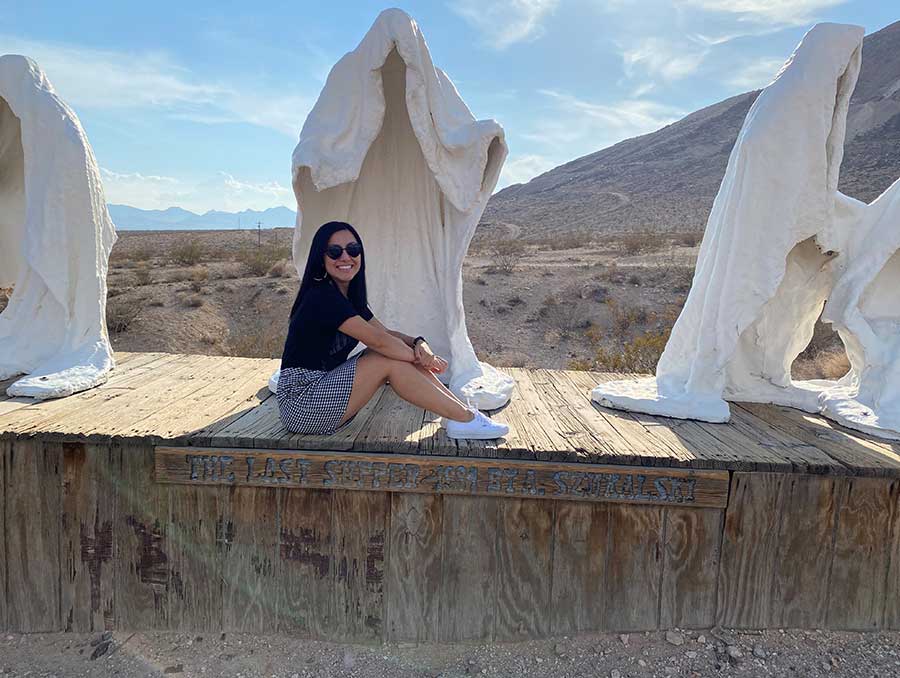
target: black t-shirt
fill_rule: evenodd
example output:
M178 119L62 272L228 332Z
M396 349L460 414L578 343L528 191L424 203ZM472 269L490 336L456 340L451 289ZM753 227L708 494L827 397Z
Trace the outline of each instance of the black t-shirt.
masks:
M331 370L347 360L348 354L358 345L359 341L337 330L349 318L358 315L367 321L374 316L367 306L359 310L340 292L332 281L328 280L314 285L292 309L287 337L282 359L282 369L300 367L315 370Z

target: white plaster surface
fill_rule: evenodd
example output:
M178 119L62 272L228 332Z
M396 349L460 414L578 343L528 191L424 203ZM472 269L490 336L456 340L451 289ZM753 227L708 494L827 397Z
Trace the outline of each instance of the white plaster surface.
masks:
M863 28L836 24L817 24L805 37L772 83L760 95L748 113L730 157L727 169L708 221L690 293L659 362L655 379L600 384L592 393L593 399L608 406L670 416L717 422L729 419L726 399L778 403L816 411L820 385L792 383L789 366L809 342L815 322L845 259L842 255L862 207L837 193L849 101L860 69Z
M882 437L900 439L900 179L865 209L847 249L847 265L835 284L825 308L823 319L831 323L843 339L852 367L851 373L839 386L824 390L818 399L822 413L841 424Z
M469 243L498 178L507 153L502 127L493 120L476 121L448 77L433 65L425 40L415 22L402 11L393 9L382 12L357 48L337 62L304 125L293 158L293 187L299 204L293 251L295 265L303 272L312 236L321 224L331 220L348 221L359 231L366 247L369 300L374 314L386 325L412 335L425 335L433 349L450 360L449 388L481 409L499 408L509 400L514 384L512 378L477 359L467 333L462 297L462 265Z
M13 295L0 317L0 379L26 374L7 388L10 395L43 399L69 395L103 383L114 364L105 324L106 278L109 254L116 237L107 209L97 164L76 114L58 97L36 62L19 55L0 56L0 285L14 285Z

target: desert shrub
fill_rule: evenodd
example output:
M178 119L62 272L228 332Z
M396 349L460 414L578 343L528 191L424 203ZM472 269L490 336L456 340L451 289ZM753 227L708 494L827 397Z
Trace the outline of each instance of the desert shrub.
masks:
M646 332L623 344L620 350L612 350L601 347L597 349L594 359L594 367L599 370L613 372L636 373L653 373L668 340L669 330Z
M276 323L264 322L260 316L255 321L245 324L230 334L226 344L225 351L227 355L244 357L263 358L277 358L281 356L283 351L286 337L286 328Z
M202 261L204 254L204 249L202 243L197 237L190 236L178 238L170 247L169 252L169 257L174 263L185 266L194 266Z
M509 298L506 303L511 308L512 308L526 304L525 300L519 295L514 296Z
M557 330L561 337L567 337L576 329L588 327L590 323L584 316L577 304L572 300L560 301L551 295L544 299L538 311L539 317L545 321L551 327Z
M273 243L266 243L260 246L252 245L244 247L238 251L235 257L253 277L264 277L272 267L279 261L290 257L290 249Z
M208 281L209 277L209 270L204 266L198 266L193 268L189 270L190 280L196 282L204 282Z
M125 299L121 297L107 300L106 313L107 329L114 335L120 334L126 332L139 317L143 309L144 303L144 299Z
M477 276L475 279L475 283L483 286L487 285L487 281L481 276Z
M605 303L608 298L609 290L606 286L601 286L589 283L587 283L582 286L580 294L582 299L589 299L598 303Z
M204 305L204 300L201 296L197 295L191 295L186 297L184 301L185 305L192 308L198 308Z
M675 244L687 247L698 247L702 240L703 234L701 231L700 233L683 233L677 234L674 238Z
M583 233L575 232L569 232L546 237L530 239L529 243L533 245L539 250L559 251L572 249L584 246L586 244L592 244L591 237Z
M613 298L609 298L606 303L609 315L609 319L610 329L615 338L622 342L626 339L631 329L638 321L637 313L636 309L628 308L622 305Z
M165 305L164 301L160 299L153 299L148 302L148 306L153 307L164 307Z
M640 277L636 274L632 274L628 276L626 281L629 285L640 286L642 281Z
M521 241L509 239L496 242L491 249L492 259L496 268L503 273L508 274L512 273L525 251L525 246Z
M626 235L618 237L618 249L622 252L627 255L633 256L641 253L647 249L647 241L643 235L635 234L633 235Z
M152 284L153 280L150 267L145 263L143 263L134 269L134 280L136 285L141 286Z
M130 258L139 262L146 262L151 260L155 255L154 248L148 245L140 245L133 249L130 254Z
M292 265L290 261L286 259L278 261L271 266L267 272L268 277L273 278L290 277L291 273Z

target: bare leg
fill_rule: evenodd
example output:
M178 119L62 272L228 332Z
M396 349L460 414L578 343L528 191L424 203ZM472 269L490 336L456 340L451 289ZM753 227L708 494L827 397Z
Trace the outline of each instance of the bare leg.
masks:
M382 385L388 382L401 398L413 404L433 412L443 417L459 421L469 421L472 416L465 406L433 375L411 363L391 359L373 352L367 352L358 359L354 381L346 412L340 423L345 422L357 413L373 396Z

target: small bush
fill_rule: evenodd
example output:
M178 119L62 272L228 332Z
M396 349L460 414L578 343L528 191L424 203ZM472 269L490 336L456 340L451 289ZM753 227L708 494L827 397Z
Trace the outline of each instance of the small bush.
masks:
M572 300L561 302L551 295L545 298L538 312L540 317L546 321L550 326L559 332L560 337L567 337L576 329L587 327L591 324L581 312L577 304Z
M273 278L290 277L292 266L291 262L286 259L283 259L272 265L267 272L267 277Z
M198 238L194 237L182 237L175 241L171 246L169 252L169 257L174 263L185 266L194 266L202 261L204 254L204 249L202 244Z
M139 262L146 262L151 260L155 255L154 249L148 245L142 245L134 248L130 255L130 258Z
M250 275L256 277L265 276L274 265L279 261L290 257L290 249L273 243L267 243L260 246L251 245L243 248L236 253L236 260L241 263Z
M144 301L141 299L134 299L128 300L120 298L108 299L106 310L106 315L107 327L110 333L117 335L127 331L139 317L143 309Z
M145 263L143 263L134 269L134 281L137 286L143 286L152 284L153 280L150 267Z
M631 274L626 281L629 285L636 286L640 286L642 281L640 277L636 274Z
M637 373L653 373L668 340L669 330L660 332L647 332L624 344L621 350L608 350L604 348L598 348L594 360L595 369L612 372Z
M702 232L700 233L687 233L677 234L674 239L675 244L691 248L699 246L702 240L703 234Z
M518 240L500 240L492 247L492 259L496 268L502 273L509 274L513 272L516 266L524 254L525 250L524 244Z
M192 308L198 308L204 305L204 299L200 296L196 295L192 295L185 298L185 305Z

